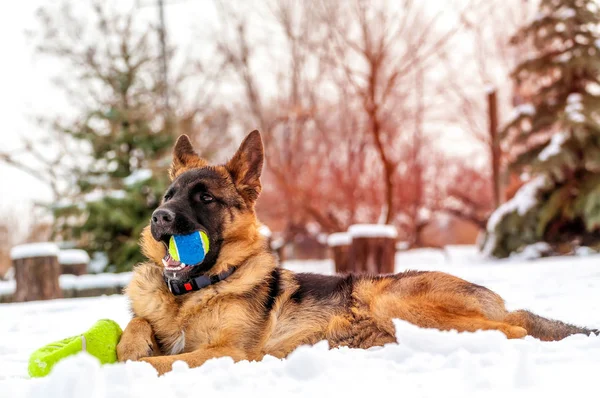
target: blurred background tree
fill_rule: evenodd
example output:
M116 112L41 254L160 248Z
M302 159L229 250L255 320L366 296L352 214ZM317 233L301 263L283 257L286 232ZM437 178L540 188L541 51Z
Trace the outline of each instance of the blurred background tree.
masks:
M53 238L78 245L91 253L105 253L109 270L126 271L143 259L136 241L169 183L167 171L172 145L177 135L184 133L196 140L202 139L202 155L211 160L217 151L229 143L228 129L229 113L225 108L210 105L210 93L201 88L196 91L185 81L193 71L197 75L198 63L187 60L181 69L167 77L164 72L158 38L161 33L160 28L140 29L141 21L134 7L127 12L118 11L101 1L78 3L65 1L59 7L43 6L38 12L41 30L35 33L39 54L59 60L69 73L56 77L56 83L69 97L75 110L73 117L40 118L63 142L74 147L60 161L64 165L67 157L76 159L67 166L69 193L50 205L54 216ZM166 50L167 63L173 64L177 49L169 46ZM86 10L87 18L81 18L77 11ZM169 97L165 99L167 84ZM194 101L188 102L191 93Z
M546 251L563 253L572 252L580 245L599 247L600 241L600 126L596 110L600 107L600 12L596 2L580 0L542 0L537 17L514 36L513 43L529 42L533 49L531 56L517 66L512 75L516 86L522 94L523 102L515 108L515 116L507 125L501 134L510 170L521 174L528 182L516 193L515 198L501 206L490 218L484 251L498 257L504 257L523 250L527 245L543 242Z
M535 137L525 148L545 147L550 141L547 117L527 131L527 114L533 106L543 116L544 86L553 82L564 68L575 71L580 59L596 63L591 42L583 43L576 26L585 15L569 0L561 0L556 9L573 9L577 16L560 19L536 18L538 31L554 29L551 38L527 38L525 31L509 46L510 34L536 16L538 3L519 0L412 0L392 1L276 0L237 2L164 2L174 36L166 42L166 75L160 49L165 33L159 24L157 3L134 1L65 0L42 6L33 38L39 52L51 67L57 85L71 102L59 113L38 118L47 139L25 137L21 151L0 151L0 160L26 172L51 187L54 239L85 247L91 253L107 253L112 269L127 269L140 258L136 240L165 186L171 144L178 133L190 134L205 157L218 162L229 152L230 137L238 138L256 127L263 133L266 155L262 194L257 206L259 218L272 229L278 243L322 245L318 240L328 233L344 231L354 223L388 223L398 228L402 248L474 243L487 221L501 195L511 198L522 183L521 176L535 177L531 158L518 156L522 139L514 131ZM491 140L486 95L497 91L499 122L505 122L511 106L516 105L521 117L504 136L505 161L515 163L500 190L496 170L490 167ZM569 59L555 60L569 39L584 52ZM518 72L513 85L506 75L531 54L529 71ZM561 156L548 158L544 163L559 162ZM202 23L189 15L200 12ZM581 70L592 71L592 63Z

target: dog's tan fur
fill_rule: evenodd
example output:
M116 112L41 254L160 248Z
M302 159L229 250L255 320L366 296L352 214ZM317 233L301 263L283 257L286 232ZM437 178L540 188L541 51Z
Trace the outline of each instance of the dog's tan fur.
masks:
M591 331L538 317L525 311L508 312L501 297L486 288L440 272L423 273L410 271L392 276L374 276L322 277L298 275L278 267L277 260L269 250L259 231L254 205L260 191L260 169L262 165L262 146L258 132L253 132L246 139L233 159L224 166L210 166L195 154L188 139L182 136L176 145L171 175L172 179L191 169L210 167L228 183L219 185L219 195L237 195L242 198L244 205L231 209L224 222L223 244L216 263L208 273L214 275L235 264L238 268L229 278L198 291L179 296L171 295L163 279L161 260L165 255L165 245L154 240L148 227L143 232L141 246L149 261L136 267L132 281L126 289L135 316L124 332L118 347L119 360L141 360L151 363L160 374L168 372L175 361L183 360L191 367L199 366L211 358L228 356L236 360L259 360L267 354L283 358L300 345L327 340L331 347L344 346L363 348L397 342L392 318L402 319L422 327L469 332L480 330L499 330L509 338L522 338L529 333L544 340L557 340L574 333L587 333Z

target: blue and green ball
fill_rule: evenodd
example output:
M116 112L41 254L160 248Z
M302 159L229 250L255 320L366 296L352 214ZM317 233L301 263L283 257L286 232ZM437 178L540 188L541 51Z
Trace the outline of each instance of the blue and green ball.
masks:
M187 235L176 235L171 237L169 243L168 251L173 259L187 265L196 265L202 262L209 250L210 246L208 236L203 230L199 230Z

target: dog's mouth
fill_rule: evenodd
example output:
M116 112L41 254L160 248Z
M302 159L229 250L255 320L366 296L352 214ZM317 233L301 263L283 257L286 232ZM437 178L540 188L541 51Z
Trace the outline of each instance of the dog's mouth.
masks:
M181 279L185 279L193 267L193 266L185 264L172 258L172 257L168 252L162 260L164 268L163 269L163 273L170 279L180 280Z
M179 271L185 268L186 264L183 263L172 258L172 257L168 252L162 260L165 270L170 271Z

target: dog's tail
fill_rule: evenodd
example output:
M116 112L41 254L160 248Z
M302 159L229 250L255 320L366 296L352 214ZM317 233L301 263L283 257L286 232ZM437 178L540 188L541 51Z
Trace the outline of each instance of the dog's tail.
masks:
M590 329L576 326L559 321L545 318L525 310L517 310L509 313L504 321L512 325L522 327L526 329L528 334L543 341L556 341L561 340L573 334L600 334L600 330L596 329Z

